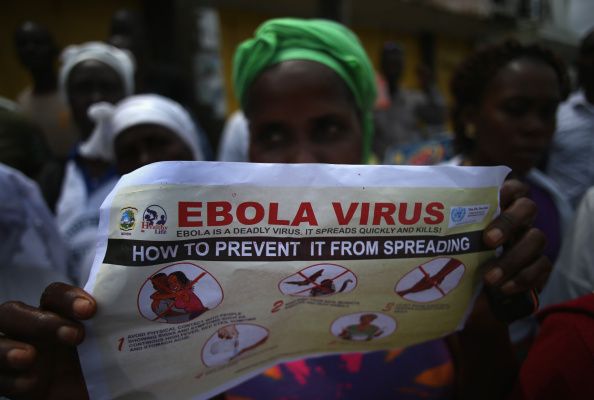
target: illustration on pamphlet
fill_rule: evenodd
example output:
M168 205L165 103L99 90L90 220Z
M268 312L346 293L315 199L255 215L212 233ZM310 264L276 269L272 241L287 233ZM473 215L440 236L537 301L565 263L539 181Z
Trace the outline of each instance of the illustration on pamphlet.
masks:
M170 323L180 323L192 320L219 305L223 297L222 289L216 279L205 270L193 263L178 263L166 267L149 277L142 287L138 297L138 306L142 316L152 321Z
M98 301L99 313L85 325L86 340L77 348L90 398L209 399L265 371L281 371L273 366L310 357L401 348L448 335L462 328L482 287L483 265L496 257L496 250L484 246L484 231L500 211L500 191L509 167L467 167L439 166L423 167L354 165L181 162L152 163L122 177L101 207L97 252L89 279L84 289Z
M357 279L354 273L342 266L334 264L317 264L308 267L285 279L279 285L280 291L284 294L295 296L306 297L328 296L338 293L347 293L353 290L357 284Z
M466 267L458 259L441 257L432 260L424 264L420 265L405 275L396 285L395 292L405 299L416 302L431 302L443 298L450 292L457 287L462 278Z
M379 313L364 312L360 313L350 314L339 318L332 324L331 329L332 334L344 340L357 341L368 341L388 336L392 334L396 329L396 321L392 318L386 315Z
M241 323L239 324L231 324L218 329L216 333L207 341L202 351L202 359L205 365L210 367L225 364L233 360L251 350L261 345L267 340L269 333L267 329L258 325L252 324Z

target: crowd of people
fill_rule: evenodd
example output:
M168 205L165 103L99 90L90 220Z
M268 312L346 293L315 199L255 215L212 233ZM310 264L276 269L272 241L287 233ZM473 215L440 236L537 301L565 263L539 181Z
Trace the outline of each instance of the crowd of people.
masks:
M594 347L594 263L589 234L594 218L594 168L594 56L594 30L580 42L578 65L579 86L573 94L565 64L551 51L538 45L508 41L483 47L472 53L457 69L451 81L451 136L446 135L447 107L426 67L418 67L421 90L415 92L399 87L405 56L401 46L388 42L382 49L380 72L375 71L357 36L343 25L331 21L284 18L267 21L235 51L232 84L241 108L229 118L219 141L218 158L225 161L356 164L386 161L395 149L450 138L455 155L448 160L442 157L430 161L475 166L508 165L513 171L500 192L502 212L486 229L482 240L487 248L503 248L501 255L485 264L485 292L480 295L464 329L445 338L393 351L323 356L275 366L282 378L265 373L227 391L221 398L264 399L298 398L519 399L594 398ZM147 67L140 68L122 31L116 29L109 41L74 44L62 50L58 72L53 67L59 50L49 31L35 22L26 22L15 32L15 45L22 65L30 71L33 84L19 96L18 105L0 103L0 198L0 224L9 235L0 244L0 303L0 395L17 398L78 399L88 396L75 348L84 338L83 323L98 311L94 298L80 288L87 280L94 255L100 205L120 176L150 163L168 160L211 160L213 147L193 115L179 102L149 88ZM542 304L551 307L520 325L509 326L495 317L492 307L510 297L542 290ZM296 367L306 372L298 379L290 371ZM427 371L440 371L421 381L417 378ZM359 366L354 370L345 369L346 364Z

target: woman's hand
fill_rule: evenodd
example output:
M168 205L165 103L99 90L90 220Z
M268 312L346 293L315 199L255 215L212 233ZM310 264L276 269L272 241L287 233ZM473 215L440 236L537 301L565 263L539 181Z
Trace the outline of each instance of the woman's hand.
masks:
M503 254L487 262L484 278L486 289L478 298L463 330L448 337L448 343L456 365L456 397L462 399L474 399L478 397L486 399L504 399L511 387L517 374L517 364L512 345L509 340L508 326L494 315L493 307L501 306L493 303L504 301L511 296L534 289L538 291L544 286L551 270L551 263L543 253L545 242L544 234L539 230L531 226L537 211L535 203L526 197L528 190L526 186L517 180L509 180L504 183L500 195L502 213L485 230L483 240L486 246L493 249L503 245ZM492 296L487 296L484 292L498 292L497 299Z
M504 183L500 192L500 201L502 213L488 226L483 235L484 244L491 249L503 245L503 252L501 256L488 262L484 279L486 285L500 290L503 295L510 295L535 289L539 292L546 282L553 266L543 252L546 240L544 234L539 230L531 226L537 212L536 204L526 197L529 188L518 180L509 180Z
M0 383L0 394L15 399L84 399L88 397L75 346L82 342L85 334L83 325L78 321L91 318L96 312L96 302L90 295L79 288L62 283L53 283L47 287L42 295L39 309L20 302L6 302L0 306Z

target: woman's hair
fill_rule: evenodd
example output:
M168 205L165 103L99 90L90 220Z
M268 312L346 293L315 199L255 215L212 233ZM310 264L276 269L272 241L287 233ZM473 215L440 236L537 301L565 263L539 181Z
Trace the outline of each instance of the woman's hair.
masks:
M171 275L175 276L180 284L182 284L184 287L187 286L190 281L182 271L175 271L170 274Z
M369 313L370 314L364 314L360 316L360 320L364 319L364 318L372 320L374 320L378 317L376 316L378 315Z
M455 135L454 144L457 153L467 153L473 146L474 140L467 136L462 114L464 109L469 106L482 104L485 90L498 72L512 61L520 59L527 59L537 61L549 66L554 70L558 80L563 100L568 96L570 89L570 83L565 64L551 51L541 46L534 44L524 45L514 40L509 40L501 43L486 46L473 53L459 65L451 81L450 88L454 103L451 112L452 123Z
M152 280L159 278L166 277L167 275L165 273L159 272L149 278Z

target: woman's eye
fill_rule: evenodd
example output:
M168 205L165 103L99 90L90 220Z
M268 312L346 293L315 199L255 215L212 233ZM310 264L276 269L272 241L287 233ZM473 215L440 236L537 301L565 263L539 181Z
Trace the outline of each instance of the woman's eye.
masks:
M284 137L284 136L281 132L277 131L273 131L275 132L270 132L267 136L267 141L271 143L279 143L283 141Z
M316 135L315 139L319 142L324 142L333 141L338 139L342 137L345 131L344 125L333 119L329 118L318 121L316 128Z
M153 149L162 149L168 146L174 141L167 137L153 137L146 141L147 146Z
M548 104L540 109L540 115L545 119L554 119L556 116L558 105L559 104L555 102L555 103Z
M512 102L508 102L503 105L503 110L508 114L515 117L520 117L524 115L529 109L528 105L524 102L516 101L510 101Z
M270 147L275 147L280 146L287 142L289 138L287 133L281 129L275 127L271 127L256 133L256 140L262 145Z

